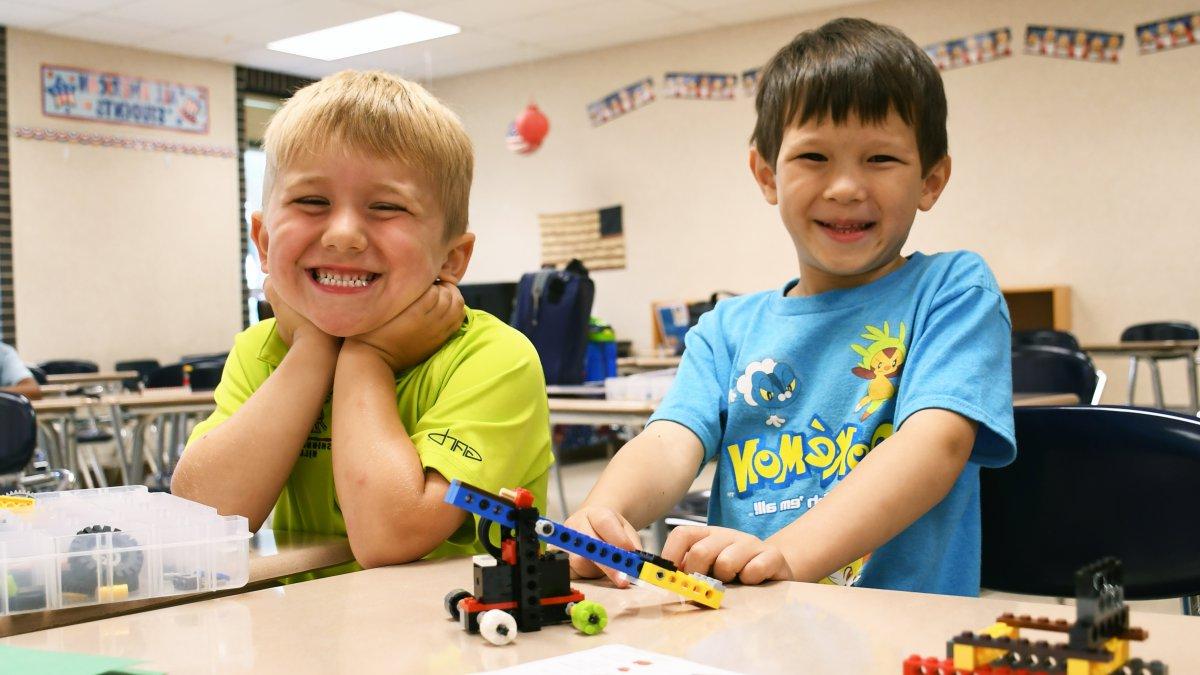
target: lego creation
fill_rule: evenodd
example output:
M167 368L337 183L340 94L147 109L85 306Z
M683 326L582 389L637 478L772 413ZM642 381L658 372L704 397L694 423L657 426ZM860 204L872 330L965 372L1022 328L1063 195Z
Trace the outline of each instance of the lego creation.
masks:
M1148 639L1148 631L1129 626L1129 610L1124 601L1123 570L1120 561L1109 557L1083 567L1075 575L1077 617L1075 622L1003 614L990 626L978 632L966 631L948 640L945 660L911 655L903 664L902 675L1048 675L1061 673L1067 675L1105 675L1112 673L1135 675L1166 675L1169 669L1160 662L1129 658L1129 642ZM1032 641L1020 635L1020 629L1067 633L1067 643L1052 644L1045 640Z
M586 600L581 592L570 587L569 552L624 573L629 577L677 593L688 600L712 608L719 608L725 590L721 583L709 577L681 572L671 562L642 551L627 551L540 516L533 504L533 495L522 487L493 494L454 479L444 501L479 516L478 537L491 555L474 556L474 594L458 588L445 595L445 610L470 633L478 632L495 645L511 642L517 632L539 631L542 626L569 622L588 636L602 631L607 622L607 614L600 604ZM490 535L493 525L500 528L500 546L492 545ZM539 540L562 550L542 552Z

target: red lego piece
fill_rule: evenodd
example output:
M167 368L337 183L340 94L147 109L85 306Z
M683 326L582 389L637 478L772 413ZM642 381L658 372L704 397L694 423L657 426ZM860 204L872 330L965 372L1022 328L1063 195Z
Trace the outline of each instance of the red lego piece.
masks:
M517 556L517 543L515 539L504 539L501 544L503 562L509 565L515 565Z

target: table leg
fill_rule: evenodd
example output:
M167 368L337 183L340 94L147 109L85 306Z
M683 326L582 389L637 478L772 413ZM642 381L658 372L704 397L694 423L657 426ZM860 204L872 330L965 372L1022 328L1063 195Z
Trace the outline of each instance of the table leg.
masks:
M1187 358L1187 366L1190 412L1193 414L1200 414L1200 388L1197 381L1197 364L1197 351L1193 351Z
M1135 388L1137 375L1138 361L1138 357L1134 356L1131 356L1127 383L1128 381L1128 405L1133 406L1135 398Z
M1161 409L1165 409L1164 397L1160 371L1157 360L1152 358L1149 361L1153 390L1155 407Z
M122 484L129 485L131 476L130 461L123 435L124 429L124 417L123 412L120 406L116 404L111 404L110 409L115 447L118 454Z

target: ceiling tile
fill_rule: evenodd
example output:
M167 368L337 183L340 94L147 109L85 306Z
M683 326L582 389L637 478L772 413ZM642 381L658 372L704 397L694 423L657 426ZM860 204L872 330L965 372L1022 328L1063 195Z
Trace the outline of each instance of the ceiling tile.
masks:
M52 33L89 41L120 45L139 46L144 39L161 34L161 29L135 21L110 19L97 15L84 15L49 27Z
M702 10L696 10L698 14L718 21L726 25L732 25L757 21L776 17L801 14L837 6L846 6L860 3L841 0L744 0L737 3L728 3Z
M680 35L715 28L721 25L713 20L697 16L679 16L665 20L645 23L610 31L592 31L584 34L537 41L535 45L553 53L567 54L612 46Z
M14 27L32 29L39 29L54 23L60 23L71 18L72 14L66 11L42 6L6 0L0 0L0 24Z
M284 7L268 7L255 9L235 17L197 26L196 31L249 43L265 45L269 42L384 14L388 11L378 6L347 0L302 0L289 3Z
M503 2L480 2L476 0L451 0L424 8L418 13L424 16L456 24L464 27L485 28L498 24L514 22L531 16L556 12L585 4L589 0L510 0Z
M677 10L644 0L614 0L606 3L588 3L558 10L520 20L497 23L487 28L487 33L539 44L579 35L598 32L613 32L627 27L632 30L639 30L642 25L680 17L682 13Z
M174 30L194 29L210 23L244 15L248 12L266 10L285 11L279 8L288 0L212 0L177 2L166 0L135 0L103 12L105 17L134 20Z
M146 40L139 47L150 50L212 59L227 60L220 58L255 48L257 45L191 31L176 31L160 34Z
M36 0L37 4L49 8L65 10L77 14L81 14L92 13L102 11L130 2L132 0Z

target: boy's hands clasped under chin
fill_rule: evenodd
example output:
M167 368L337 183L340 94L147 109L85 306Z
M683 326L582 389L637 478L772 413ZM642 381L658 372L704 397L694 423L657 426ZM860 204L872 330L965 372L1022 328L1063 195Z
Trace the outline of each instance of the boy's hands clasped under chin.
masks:
M435 352L461 327L465 312L465 303L457 285L442 281L436 281L421 296L398 315L380 327L370 332L348 338L348 342L369 347L396 372L422 362Z
M341 343L341 339L330 335L318 328L308 319L299 313L282 299L275 288L272 280L269 275L264 282L263 289L276 320L276 332L288 347L292 347L298 339L320 341L328 343L336 352Z
M674 562L678 568L688 573L697 572L717 579L723 582L739 581L744 584L754 585L773 580L794 581L792 572L779 548L750 534L729 528L710 526L680 526L671 532L664 546L661 557Z

